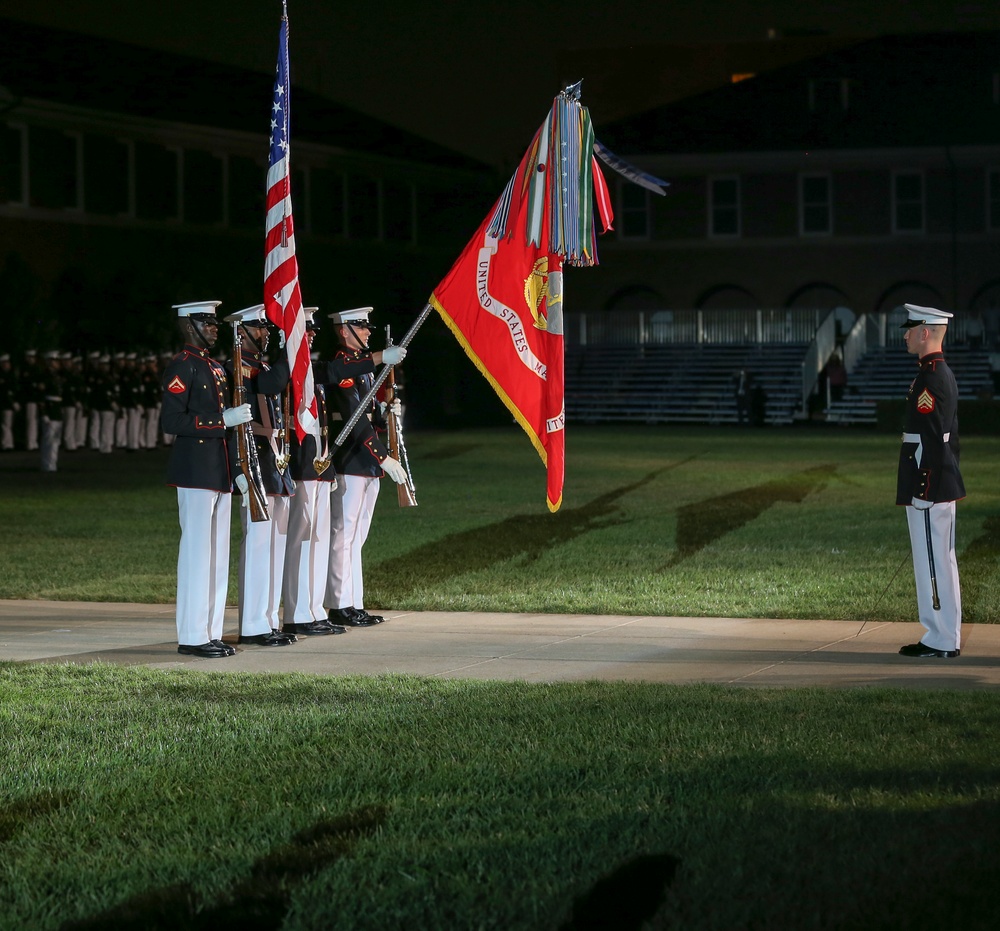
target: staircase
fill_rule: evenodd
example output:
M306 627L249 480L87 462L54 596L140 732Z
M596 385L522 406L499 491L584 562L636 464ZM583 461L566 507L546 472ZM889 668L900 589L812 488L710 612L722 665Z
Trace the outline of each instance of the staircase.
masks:
M565 389L566 416L568 421L582 423L628 422L725 424L738 422L733 376L742 368L753 376L754 384L764 392L763 421L769 424L789 424L801 410L802 363L809 345L804 343L777 343L764 346L743 344L684 344L669 343L638 345L592 345L569 347L566 356Z

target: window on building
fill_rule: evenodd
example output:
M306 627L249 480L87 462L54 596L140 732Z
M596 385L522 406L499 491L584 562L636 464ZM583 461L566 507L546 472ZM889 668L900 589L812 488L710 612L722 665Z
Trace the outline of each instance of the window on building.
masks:
M154 143L136 142L135 147L135 171L136 213L139 218L153 220L177 220L179 203L178 190L178 151Z
M221 224L224 218L224 197L225 193L223 163L221 158L209 152L193 150L184 151L183 184L183 215L185 222L204 225Z
M129 213L129 156L127 143L111 137L88 134L83 139L84 208L87 213L109 216L123 215Z
M649 193L646 189L634 184L623 181L619 187L621 209L619 211L621 221L619 229L620 239L648 239L650 235L650 216Z
M265 162L242 156L230 156L228 163L228 216L230 225L239 228L255 228L263 230L265 223L265 189L267 181L267 171Z
M351 239L366 240L376 240L380 238L380 218L379 185L375 179L354 175L348 179L348 227L347 234Z
M23 130L0 123L0 203L23 203L24 197L22 174L23 176L22 148Z
M30 127L28 140L29 154L29 197L31 206L53 209L68 209L78 207L77 155L79 138L64 131L42 127Z
M340 172L328 169L315 168L310 170L310 214L312 231L318 235L331 236L344 236L345 210L344 177Z
M799 203L800 235L818 235L832 233L832 212L831 181L829 175L801 175L799 187Z
M413 240L414 196L412 186L399 182L383 182L383 231L385 240L399 242L409 242Z
M922 174L914 172L898 172L893 175L893 231L899 233L924 232L924 180Z
M988 174L987 209L988 213L987 217L988 229L992 231L996 231L1000 230L1000 169L991 169Z
M710 237L740 236L741 231L740 194L739 177L718 177L711 179L709 187L709 223Z

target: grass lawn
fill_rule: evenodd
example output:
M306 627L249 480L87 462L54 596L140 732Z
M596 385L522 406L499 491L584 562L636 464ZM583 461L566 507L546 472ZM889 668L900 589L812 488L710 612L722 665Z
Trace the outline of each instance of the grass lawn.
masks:
M773 690L596 683L547 685L426 680L410 677L344 678L167 672L140 668L0 665L0 737L5 748L0 816L0 925L4 928L513 929L573 927L636 928L632 907L658 928L993 928L1000 919L995 890L1000 873L1000 708L993 693Z
M518 428L413 435L409 443L420 506L400 510L389 487L384 490L366 549L367 602L386 609L608 613L707 616L912 620L915 606L909 551L904 515L894 504L898 438L872 432L829 429L573 428L569 430L564 507L553 516L544 506L544 468ZM42 475L27 454L0 457L0 519L7 531L0 542L0 597L168 603L174 601L177 527L175 494L162 484L165 452L103 457L87 452L63 455L60 473ZM962 461L969 497L959 505L958 542L965 619L992 624L1000 620L1000 484L996 477L1000 437L963 438Z
M0 663L0 929L471 929L640 928L672 929L993 928L1000 925L1000 707L993 693L897 690L754 689L595 682L551 685L368 677L253 676L123 667ZM893 504L897 438L861 431L576 428L569 430L565 503L556 516L544 509L544 469L517 429L410 435L408 439L420 507L400 510L386 487L367 547L368 604L393 608L912 620L915 600L904 516ZM0 456L0 597L172 602L178 531L174 494L162 485L164 454L127 455L64 454L59 473L44 476L26 453ZM1000 489L996 477L1000 438L963 439L963 469L970 497L959 505L959 555L966 620L984 623L1000 620Z

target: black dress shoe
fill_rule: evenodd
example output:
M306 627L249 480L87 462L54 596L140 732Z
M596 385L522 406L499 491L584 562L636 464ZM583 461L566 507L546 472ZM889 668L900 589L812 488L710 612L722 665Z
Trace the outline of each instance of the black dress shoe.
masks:
M283 628L283 632L293 631L295 634L310 635L328 635L342 633L346 633L346 628L341 626L332 624L325 620L317 620L309 623L285 624Z
M212 641L198 645L179 644L177 653L186 654L207 658L216 658L230 655L229 651L223 646L218 646Z
M953 658L960 655L960 650L939 650L926 645L921 642L914 644L906 645L900 648L899 654L909 657L926 658Z
M346 627L365 627L376 626L378 622L370 616L358 614L354 608L348 607L349 608L330 609L328 617L328 623Z
M356 615L372 620L376 623L384 623L385 619L383 616L369 614L364 608L352 608Z
M252 644L271 647L272 646L283 646L290 645L292 641L287 637L274 631L269 632L271 633L248 636L240 636L238 642L241 644Z
M227 644L220 639L215 639L210 642L224 650L227 655L235 655L237 651L232 646Z
M273 629L272 632L278 635L282 636L286 638L292 643L297 642L297 637L295 633L291 631L287 631L283 629Z

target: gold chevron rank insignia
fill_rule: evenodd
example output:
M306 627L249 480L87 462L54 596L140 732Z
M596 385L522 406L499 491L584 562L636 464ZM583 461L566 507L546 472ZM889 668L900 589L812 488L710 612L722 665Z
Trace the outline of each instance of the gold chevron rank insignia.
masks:
M935 397L925 388L918 397L916 404L918 411L925 414L930 413L935 409Z

